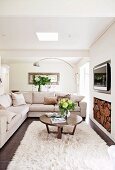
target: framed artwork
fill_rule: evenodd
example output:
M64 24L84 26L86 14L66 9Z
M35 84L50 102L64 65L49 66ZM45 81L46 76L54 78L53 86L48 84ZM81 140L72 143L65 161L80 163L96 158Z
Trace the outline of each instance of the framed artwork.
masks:
M51 84L54 85L59 85L60 75L60 73L45 73L41 72L39 73L35 72L31 72L29 73L28 74L28 84L33 84L33 77L36 76L48 76L51 80Z

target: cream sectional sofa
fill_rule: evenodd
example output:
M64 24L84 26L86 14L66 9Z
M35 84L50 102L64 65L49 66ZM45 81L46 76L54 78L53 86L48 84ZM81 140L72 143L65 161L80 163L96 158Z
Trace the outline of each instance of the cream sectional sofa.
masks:
M25 100L26 104L17 106L13 106L13 103L12 98L10 94L5 94L0 96L0 104L5 107L5 110L0 109L0 149L12 135L19 127L24 121L27 117L39 117L45 113L48 112L59 112L59 108L57 104L53 105L54 104L44 104L44 97L55 97L68 95L64 93L44 92L22 92ZM80 105L76 107L74 111L70 112L73 113L75 113L82 116L82 117L86 117L86 108L87 104L86 103L81 101L81 99L84 97L80 96L76 96L72 94L71 93L71 98L73 101L77 101L79 104Z

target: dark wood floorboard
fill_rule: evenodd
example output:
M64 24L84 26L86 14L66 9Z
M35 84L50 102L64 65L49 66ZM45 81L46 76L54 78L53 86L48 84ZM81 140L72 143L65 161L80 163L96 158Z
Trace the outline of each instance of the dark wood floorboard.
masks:
M13 157L16 150L20 144L21 140L22 140L27 129L30 124L34 121L40 120L37 118L29 118L25 120L25 121L14 134L7 142L0 151L0 170L6 170L9 163L12 158Z
M39 121L39 119L37 118L27 118L25 121L8 141L0 151L0 170L6 170L9 163L14 155L14 154L16 150L20 144L21 140L22 140L27 129L30 124L34 121ZM98 133L107 144L107 145L111 146L109 145L115 144L106 134L104 134L90 119L89 123L94 130Z
M102 139L106 142L108 146L115 145L115 143L102 131L91 119L89 122L90 125Z

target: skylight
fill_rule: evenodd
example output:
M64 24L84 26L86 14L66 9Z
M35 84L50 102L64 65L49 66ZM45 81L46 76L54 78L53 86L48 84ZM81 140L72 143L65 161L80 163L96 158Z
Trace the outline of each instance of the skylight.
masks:
M37 38L38 36L39 41L58 41L58 32L51 32L53 33L49 32L36 32Z

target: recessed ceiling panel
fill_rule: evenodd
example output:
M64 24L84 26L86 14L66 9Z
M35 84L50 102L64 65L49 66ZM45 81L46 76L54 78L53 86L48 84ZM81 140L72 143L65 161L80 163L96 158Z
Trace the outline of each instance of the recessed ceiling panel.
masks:
M98 18L100 17L94 18L79 18L73 17L75 18L59 17L0 17L0 49L27 49L31 50L50 49L65 49L69 50L76 49L74 50L83 49L89 49L90 46L105 29L112 23L113 19L114 18ZM36 34L36 32L58 32L59 36L58 35L59 41L55 42L44 42L38 41Z

